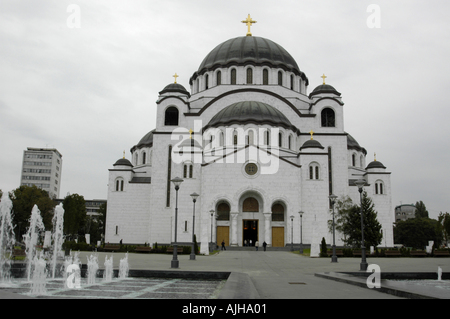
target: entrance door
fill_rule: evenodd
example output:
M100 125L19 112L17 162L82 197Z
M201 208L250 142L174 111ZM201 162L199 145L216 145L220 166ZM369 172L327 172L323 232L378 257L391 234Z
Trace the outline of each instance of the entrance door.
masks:
M284 247L284 227L272 227L272 247Z
M223 241L225 241L225 246L229 246L229 226L217 226L217 241L216 241L218 246L221 247L222 240Z
M255 242L258 241L258 220L243 220L243 244L247 243L247 246L255 246Z

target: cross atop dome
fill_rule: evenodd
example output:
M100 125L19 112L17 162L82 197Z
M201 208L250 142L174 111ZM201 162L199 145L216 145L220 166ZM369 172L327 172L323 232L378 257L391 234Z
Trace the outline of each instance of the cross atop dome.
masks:
M250 14L248 14L248 16L246 20L241 21L241 22L246 24L248 27L248 31L246 35L247 36L252 36L251 32L250 31L252 30L250 30L253 23L257 23L257 21L252 20L250 16Z
M176 72L173 76L175 79L174 83L177 83L177 78L179 77Z
M321 77L323 79L323 83L325 86L326 82L325 84L325 78L327 78L324 73Z

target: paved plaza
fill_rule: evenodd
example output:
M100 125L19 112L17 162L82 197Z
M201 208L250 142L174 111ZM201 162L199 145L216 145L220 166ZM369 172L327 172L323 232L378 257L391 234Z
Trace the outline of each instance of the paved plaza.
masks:
M173 272L180 275L189 272L201 273L208 272L231 272L230 276L226 282L216 281L211 281L212 286L205 287L206 294L197 289L198 295L188 293L193 285L182 288L182 281L176 280L170 282L160 279L147 279L147 284L134 278L130 279L127 290L132 291L134 286L142 288L143 294L126 293L109 296L113 298L146 298L171 298L192 299L196 298L257 299L396 299L401 297L381 292L376 288L368 289L365 284L365 279L351 277L352 282L346 281L342 272L359 272L360 258L340 258L338 263L331 263L331 258L311 258L285 251L221 251L216 254L208 256L196 256L196 260L189 260L189 255L178 255L179 269L170 269L172 256L168 254L128 254L129 266L131 270L161 271ZM422 273L436 273L440 266L445 274L450 271L450 258L367 258L368 263L379 265L381 272ZM126 255L122 253L97 253L100 268L103 268L105 257L113 255L114 269L118 269L120 260ZM189 294L179 295L169 294L163 295L150 287L159 284L163 285L165 289L159 290L172 293L183 290ZM450 298L449 288L436 288L438 293L430 297L444 298ZM20 298L24 295L11 294L11 291L1 289L0 297L7 298ZM91 252L79 252L80 262L85 263ZM382 281L382 286L389 284ZM199 289L203 284L197 283ZM358 281L363 284L358 285Z

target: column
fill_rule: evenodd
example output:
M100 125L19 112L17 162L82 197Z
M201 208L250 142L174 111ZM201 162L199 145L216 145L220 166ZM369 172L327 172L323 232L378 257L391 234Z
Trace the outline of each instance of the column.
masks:
M230 246L238 246L237 233L238 229L238 225L237 221L239 212L230 212L231 222L231 235Z
M265 239L264 239L268 246L270 246L272 245L272 241L271 222L271 214L269 211L268 213L264 213L265 227Z

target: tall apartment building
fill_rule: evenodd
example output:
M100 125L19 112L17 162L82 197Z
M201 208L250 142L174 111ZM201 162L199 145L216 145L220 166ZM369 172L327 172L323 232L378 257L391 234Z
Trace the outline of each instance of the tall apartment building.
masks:
M40 188L49 192L50 197L59 197L62 168L62 156L57 149L51 148L33 148L29 147L24 152L23 158L21 180L21 185L31 186L35 185Z

